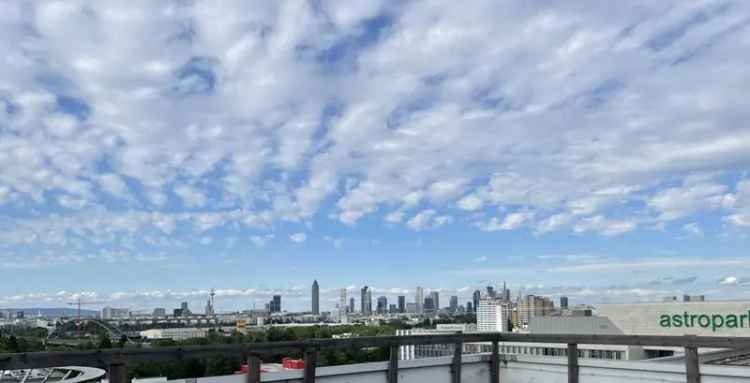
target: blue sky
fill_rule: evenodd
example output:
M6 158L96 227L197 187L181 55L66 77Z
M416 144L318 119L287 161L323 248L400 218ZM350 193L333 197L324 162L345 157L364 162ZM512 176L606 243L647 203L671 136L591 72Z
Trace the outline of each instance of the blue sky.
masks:
M684 292L716 298L748 299L750 211L750 142L747 55L750 50L750 7L743 1L523 2L475 1L470 5L435 1L145 2L75 1L1 2L0 18L0 170L0 306L59 306L78 297L135 309L175 305L183 299L199 306L210 287L218 290L220 311L262 305L274 292L284 294L286 309L305 309L313 277L321 283L323 309L333 309L342 286L354 294L364 283L374 287L376 295L413 295L416 285L467 300L474 288L507 281L514 291L570 296L573 303L654 300Z

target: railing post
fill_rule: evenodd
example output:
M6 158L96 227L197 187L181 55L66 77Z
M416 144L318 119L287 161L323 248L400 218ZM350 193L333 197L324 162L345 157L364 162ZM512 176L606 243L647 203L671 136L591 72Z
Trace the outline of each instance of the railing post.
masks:
M462 358L463 346L461 341L458 339L454 345L454 351L452 367L452 383L461 383L461 370Z
M318 352L317 348L311 347L307 347L304 352L304 383L315 383L315 376L317 360L317 356Z
M568 383L579 383L579 376L578 353L578 349L577 344L568 344Z
M492 352L490 362L490 383L499 383L499 342L496 340L492 340Z
M686 369L687 383L700 383L701 381L699 362L698 352L697 347L691 346L685 346L685 357Z
M126 366L124 362L111 362L108 367L108 381L111 383L128 383L127 376L127 370Z
M391 345L389 353L388 378L388 383L398 383L398 373L399 351L399 345Z
M247 358L247 362L248 370L246 377L246 383L261 383L261 365L262 361L258 356L252 355Z

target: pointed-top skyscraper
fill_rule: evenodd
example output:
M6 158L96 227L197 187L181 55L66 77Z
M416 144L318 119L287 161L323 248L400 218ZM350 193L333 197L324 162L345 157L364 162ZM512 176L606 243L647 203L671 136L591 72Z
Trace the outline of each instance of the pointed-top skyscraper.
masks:
M315 315L320 315L319 304L319 286L317 280L314 280L312 287L312 314Z

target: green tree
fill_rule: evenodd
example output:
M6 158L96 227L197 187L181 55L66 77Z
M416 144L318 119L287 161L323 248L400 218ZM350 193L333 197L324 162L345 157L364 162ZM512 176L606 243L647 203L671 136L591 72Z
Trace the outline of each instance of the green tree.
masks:
M102 336L99 341L98 348L101 349L107 349L112 348L112 343L109 337L107 336Z

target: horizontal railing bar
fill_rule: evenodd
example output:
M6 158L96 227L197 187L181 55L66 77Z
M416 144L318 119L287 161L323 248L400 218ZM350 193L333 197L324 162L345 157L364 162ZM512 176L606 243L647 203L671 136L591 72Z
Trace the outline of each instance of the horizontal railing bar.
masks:
M479 333L363 337L340 339L311 339L303 341L290 341L221 345L149 348L133 348L62 352L42 352L7 354L0 354L0 370L53 367L66 365L99 366L117 362L136 363L146 361L170 361L191 358L200 358L217 355L245 357L249 355L260 355L279 354L310 349L356 349L372 347L390 347L414 344L441 344L501 341L506 342L617 345L722 348L750 347L750 337L661 336L621 335L522 334L489 332Z

